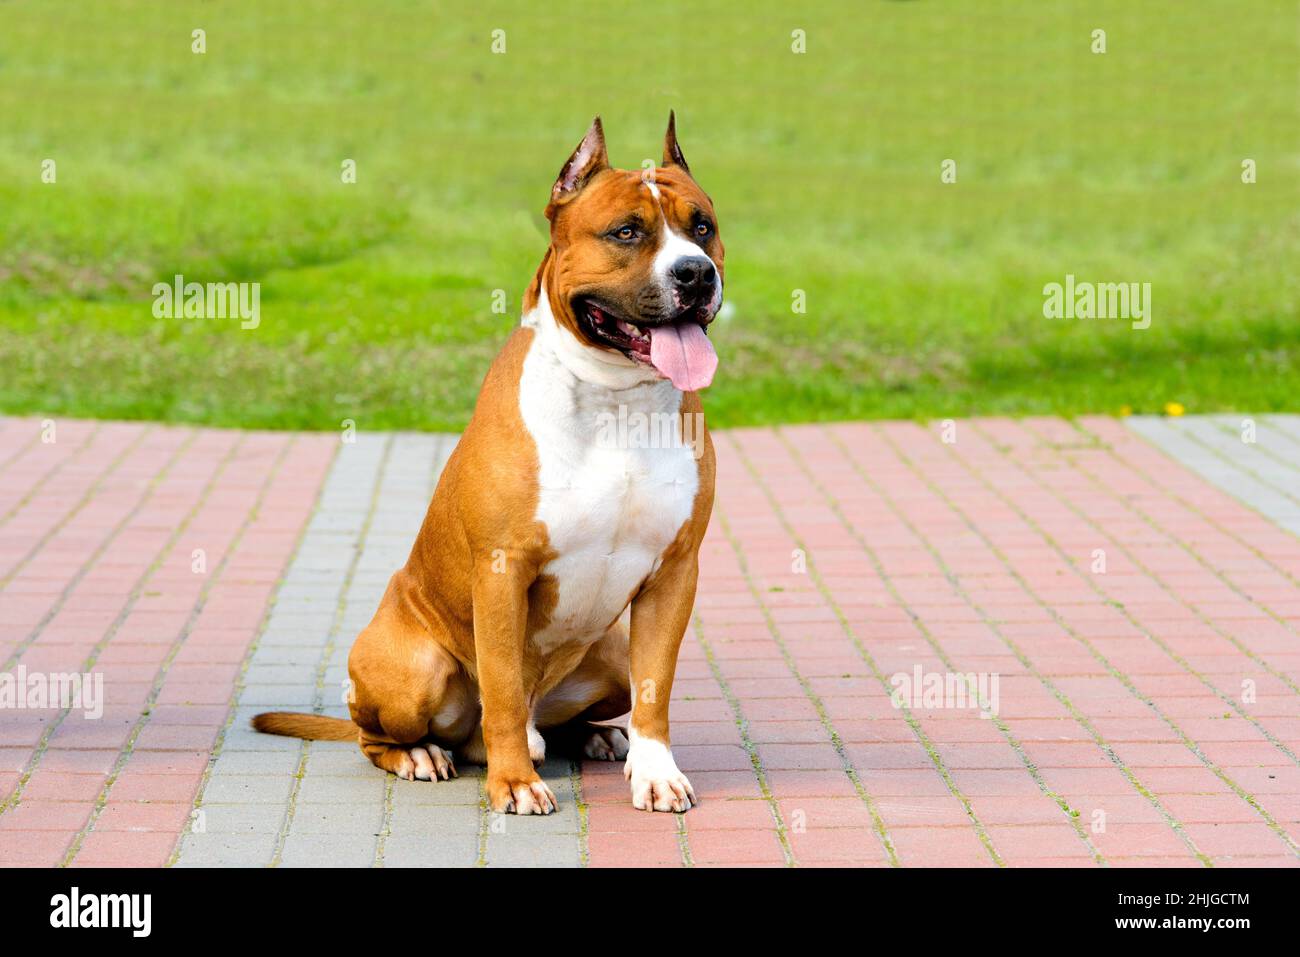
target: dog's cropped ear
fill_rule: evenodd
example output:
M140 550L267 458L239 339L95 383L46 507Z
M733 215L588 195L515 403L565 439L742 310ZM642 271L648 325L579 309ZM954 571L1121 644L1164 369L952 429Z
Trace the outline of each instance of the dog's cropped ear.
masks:
M597 115L581 142L562 168L552 190L551 204L561 204L576 195L595 174L609 167L606 145L601 120Z
M671 110L664 142L663 157L662 163L663 167L677 166L685 172L690 173L689 167L679 146L676 134L675 121L675 113Z

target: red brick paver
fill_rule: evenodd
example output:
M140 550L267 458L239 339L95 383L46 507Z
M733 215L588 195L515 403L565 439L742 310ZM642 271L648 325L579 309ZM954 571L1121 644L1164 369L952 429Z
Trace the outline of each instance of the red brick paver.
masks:
M963 420L947 435L942 427L892 423L732 431L718 435L719 498L704 549L695 627L684 646L674 709L675 742L730 745L705 766L737 768L736 752L748 758L747 779L734 769L722 793L694 773L705 803L680 820L648 818L621 803L603 768L585 773L603 784L589 834L592 864L619 864L634 832L655 834L656 862L695 865L739 863L1002 866L1300 864L1300 648L1297 606L1300 542L1108 419L1044 420ZM1000 701L991 719L947 699L890 704L894 677L997 674ZM730 819L745 835L719 830Z
M632 810L621 766L587 762L580 771L580 835L554 838L557 856L577 846L589 866L1211 866L1300 864L1300 541L1110 418L1046 419L798 426L718 433L718 502L701 557L700 593L673 690L673 750L703 801L684 817ZM92 720L73 707L0 710L0 865L161 865L172 857L230 709L244 662L335 458L337 438L60 420L52 444L36 419L0 419L0 665L12 673L90 672L104 675L104 714ZM525 820L509 824L507 837L528 833ZM384 835L391 853L404 838Z
M165 863L186 820L217 733L225 721L239 665L308 516L337 446L332 436L251 433L135 424L57 421L52 437L33 419L4 419L0 421L0 649L4 670L38 677L68 672L103 677L102 715L88 714L79 706L5 710L0 721L0 863L159 866Z

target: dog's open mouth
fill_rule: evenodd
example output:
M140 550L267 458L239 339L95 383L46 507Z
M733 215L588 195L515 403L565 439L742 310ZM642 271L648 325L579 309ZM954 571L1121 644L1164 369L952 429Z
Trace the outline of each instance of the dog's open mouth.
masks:
M708 386L711 382L718 363L717 355L706 333L707 310L703 306L686 310L669 322L653 325L639 325L620 316L606 305L584 297L575 303L575 311L593 338L633 359L651 366L682 391L694 391Z

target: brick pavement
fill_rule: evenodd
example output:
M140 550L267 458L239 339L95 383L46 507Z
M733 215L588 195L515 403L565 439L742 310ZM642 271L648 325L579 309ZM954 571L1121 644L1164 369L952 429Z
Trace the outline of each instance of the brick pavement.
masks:
M673 692L674 753L704 801L684 817L633 811L619 765L549 761L543 771L562 805L550 818L497 817L484 808L480 768L447 783L404 782L376 771L350 743L302 742L251 733L248 716L276 707L341 714L346 651L408 547L454 437L417 434L287 435L61 420L49 444L37 419L0 419L0 658L6 671L102 673L107 702L98 720L69 707L0 710L0 863L7 865L666 866L1101 866L1300 865L1300 430L1295 416L1259 416L1252 442L1241 442L1241 417L1146 420L977 419L952 424L869 423L718 432L719 499L702 555L701 590Z

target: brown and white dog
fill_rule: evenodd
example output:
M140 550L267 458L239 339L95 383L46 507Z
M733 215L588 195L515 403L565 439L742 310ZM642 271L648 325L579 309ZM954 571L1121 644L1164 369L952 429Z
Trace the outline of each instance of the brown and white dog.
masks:
M561 171L546 209L552 240L523 299L523 320L486 374L472 419L445 468L406 565L393 576L377 611L350 651L351 719L281 713L259 714L252 723L259 731L316 739L353 739L376 766L408 779L435 780L455 773L452 759L487 764L487 793L493 810L526 814L554 811L556 798L536 772L548 738L574 742L589 758L623 759L635 808L685 812L697 798L671 753L668 710L678 651L692 611L698 573L698 550L713 506L715 465L697 391L710 384L718 361L705 331L721 305L724 252L712 203L690 175L670 116L660 168L632 171L610 168L599 117ZM631 710L627 734L603 724Z

